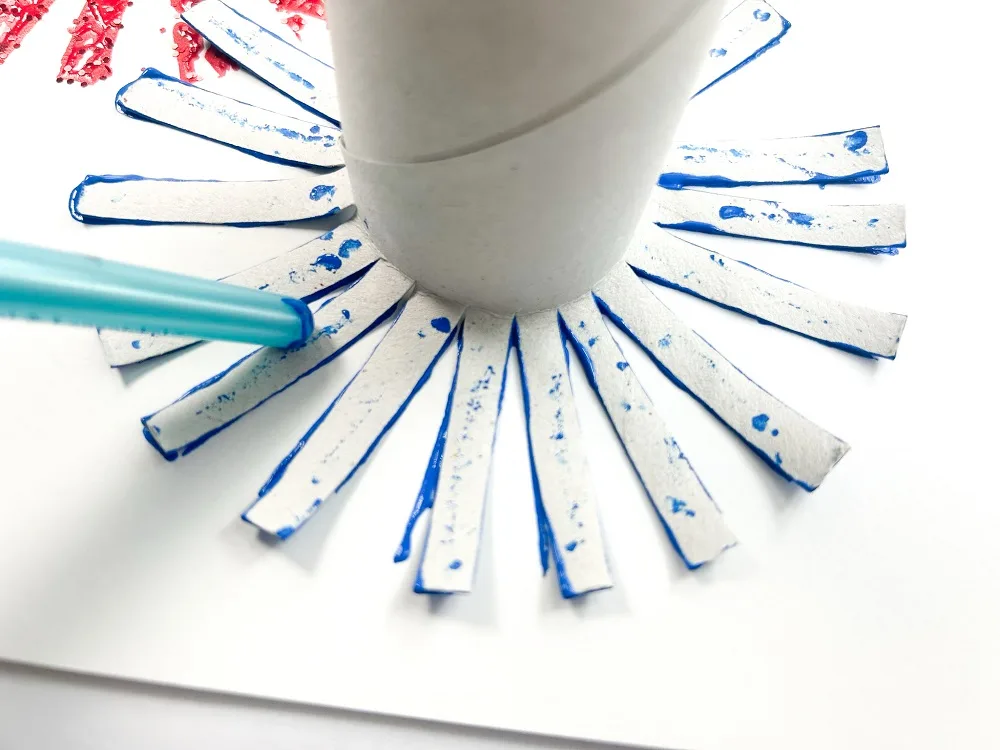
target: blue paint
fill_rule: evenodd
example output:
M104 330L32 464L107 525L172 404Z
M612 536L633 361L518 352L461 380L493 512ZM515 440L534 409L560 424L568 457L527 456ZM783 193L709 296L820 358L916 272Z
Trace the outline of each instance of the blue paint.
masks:
M134 349L139 349L141 348L141 344L140 340L132 340L131 343L131 347Z
M565 549L567 552L571 552L575 550L578 545L577 540L572 540L565 545Z
M628 363L625 361L620 361L616 363L616 366L619 371L624 371L627 367L628 369Z
M844 148L852 152L857 153L868 143L868 136L866 132L862 130L859 130L846 136L844 142Z
M592 337L587 341L588 346L593 347L596 343L598 339L597 337Z
M454 570L459 570L462 566L462 561L457 559L456 559L449 563L449 569Z
M729 151L730 155L737 158L742 158L747 156L746 152L734 148L730 148Z
M339 258L348 259L352 251L361 247L362 243L360 240L351 238L343 241L340 246L338 252Z
M430 321L430 325L436 330L442 333L450 333L452 326L450 320L446 317L439 317Z
M692 98L699 96L711 87L715 85L720 81L736 72L751 62L759 57L774 46L778 45L783 37L792 26L785 18L781 17L781 28L771 39L746 58L710 82L692 96Z
M740 206L727 205L720 208L719 215L721 219L726 220L737 218L746 218L752 220L753 216L749 214Z
M786 214L788 217L788 223L791 223L802 226L811 227L815 217L810 214L792 211L784 209Z
M311 479L311 483L315 485L320 483L320 479L317 477L313 476Z
M754 18L759 21L764 22L768 21L771 16L771 12L763 11L758 9L753 12Z
M313 187L309 194L309 198L314 201L318 201L324 198L332 199L336 191L336 186L320 184Z
M723 48L714 48L709 51L710 57L715 58L723 57L727 55L727 50Z
M420 339L426 338L426 334L421 330L417 331L418 338L422 338Z
M672 338L671 334L665 334L658 342L658 347L665 348L670 346Z
M682 514L688 517L694 517L696 514L694 510L687 507L687 503L685 501L675 497L666 498L671 501L671 512L674 514Z
M763 413L755 416L751 420L753 428L758 431L763 432L767 427L769 419L769 415Z
M632 407L631 404L626 401L622 401L621 405L622 407L626 412L631 411Z
M879 223L879 219L877 218L873 218L868 221L868 226L870 227L874 227Z
M318 134L320 131L320 126L318 125L314 125L314 126L310 128L310 133L313 134Z
M781 453L776 453L775 456L775 460L776 464L780 466L782 464L782 460L780 454Z
M342 259L336 255L327 253L318 256L311 266L316 267L321 267L328 271L334 271L340 269L342 266Z
M775 437L779 435L779 431L778 429L774 429L771 431L771 435L774 437Z

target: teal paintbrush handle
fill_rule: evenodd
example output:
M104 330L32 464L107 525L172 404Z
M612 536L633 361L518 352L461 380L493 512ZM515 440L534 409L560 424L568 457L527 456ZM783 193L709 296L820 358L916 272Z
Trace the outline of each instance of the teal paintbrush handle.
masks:
M218 282L114 262L92 257L0 241L0 316L141 332L250 343L285 348L304 342L313 332L313 319L308 307L299 300Z

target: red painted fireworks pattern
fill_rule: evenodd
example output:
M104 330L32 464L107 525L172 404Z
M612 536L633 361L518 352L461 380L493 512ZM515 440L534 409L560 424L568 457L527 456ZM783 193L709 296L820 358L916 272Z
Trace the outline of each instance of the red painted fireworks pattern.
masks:
M24 38L48 10L54 0L0 0L0 65L4 62L12 51L19 48Z

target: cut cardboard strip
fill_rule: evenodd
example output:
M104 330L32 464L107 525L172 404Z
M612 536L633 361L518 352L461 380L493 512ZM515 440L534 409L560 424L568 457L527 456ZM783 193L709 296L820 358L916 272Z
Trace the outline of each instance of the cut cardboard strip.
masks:
M244 520L281 539L287 538L317 511L324 501L340 490L366 460L429 376L434 364L455 335L464 307L418 291L406 304L399 316L364 366L281 462L260 490L257 501L243 514Z
M587 371L588 379L601 401L672 544L688 568L694 569L711 560L736 543L736 538L726 525L722 514L639 382L607 327L591 294L559 309L566 331Z
M71 193L69 205L71 215L80 222L95 224L203 224L248 227L296 222L334 215L355 201L345 169L326 174L307 176L284 180L244 181L185 180L169 178L151 178L134 175L88 175Z
M303 346L288 350L264 347L242 358L224 371L196 386L168 406L142 419L143 432L148 441L169 461L185 455L269 399L330 362L392 313L400 299L410 291L414 283L384 261L378 263L361 280L344 292L314 306L315 332Z
M479 552L497 421L502 404L511 336L512 316L499 316L471 308L466 314L459 340L460 350L455 379L442 427L428 470L397 559L404 559L413 525L424 510L432 507L430 523L414 588L416 593L454 593L471 591Z
M539 532L539 543L543 571L547 572L550 553L554 559L562 597L572 598L585 593L611 587L613 583L607 561L602 532L584 451L584 437L579 423L569 377L568 356L555 309L517 317L516 334Z
M895 255L906 243L904 206L897 204L873 205L819 205L790 207L775 201L748 198L742 196L691 189L679 190L655 189L650 216L653 222L663 227L713 234L728 235L859 252Z
M340 116L335 79L332 67L282 39L219 0L204 0L181 14L183 20L239 65L306 108L340 125Z
M880 128L875 127L812 136L750 140L725 140L702 143L683 143L675 146L669 155L659 180L659 186L669 189L689 187L728 187L770 184L821 184L874 182L889 170Z
M642 227L629 248L625 259L638 274L664 286L683 291L766 323L772 324L842 350L868 357L895 358L907 316L829 298L748 264L698 246L657 227Z
M294 297L308 302L329 291L352 281L380 258L361 220L353 218L334 229L307 243L281 255L219 280L235 285L269 291L283 296ZM109 366L117 367L136 363L195 344L197 340L191 338L106 330L101 330L99 334Z
M322 125L271 111L214 93L149 68L139 78L123 87L117 94L116 105L119 111L131 117L164 125L223 144L265 160L296 166L315 167L331 169L344 164L338 141L340 130L329 125Z
M810 491L814 490L849 449L847 444L788 407L755 383L672 313L643 283L626 264L621 263L596 288L594 293L601 310L641 346L672 381L693 396L741 438L780 475Z
M792 25L767 3L756 0L746 0L724 17L702 68L701 76L696 88L696 96L746 65L780 42Z

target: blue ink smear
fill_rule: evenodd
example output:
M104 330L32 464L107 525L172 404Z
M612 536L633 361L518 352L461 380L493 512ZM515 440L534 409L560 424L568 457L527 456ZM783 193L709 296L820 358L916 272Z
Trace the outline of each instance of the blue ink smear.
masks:
M620 361L616 363L616 367L621 371L623 371L628 367L628 363L624 361Z
M856 153L868 143L868 135L863 131L857 131L845 137L844 147L848 150Z
M736 206L728 205L720 208L719 215L721 219L746 218L753 218L742 207Z
M727 55L727 50L723 48L714 48L709 51L710 56L714 58L723 57Z
M755 430L762 432L766 429L769 419L768 415L762 413L752 418L752 425Z
M333 185L318 185L313 187L309 195L310 199L317 202L325 197L332 197L336 191L336 187Z
M348 259L350 256L351 251L361 247L361 241L357 239L348 239L341 243L338 254L341 258Z
M318 134L320 131L320 126L318 125L314 125L314 126L310 128L310 133L314 134Z
M141 348L141 342L138 340L132 340L131 343L132 348L137 349Z
M432 320L430 324L436 330L442 333L449 333L451 330L451 323L447 317L439 317Z
M868 221L868 225L869 227L873 227L877 225L879 221L879 219L877 218L873 218Z
M770 12L764 11L758 9L754 11L753 15L756 20L763 22L765 22L769 20L771 16Z
M565 551L571 552L575 550L578 544L577 540L573 540L565 545Z
M342 267L342 260L336 254L324 254L317 257L315 261L310 265L315 266L320 266L329 271L335 271Z
M778 429L774 429L771 431L771 435L775 437L779 435L779 431Z
M789 218L789 223L793 223L802 226L811 227L815 217L809 214L786 210L785 211Z
M462 560L455 559L450 563L448 567L452 570L457 570L462 567Z

